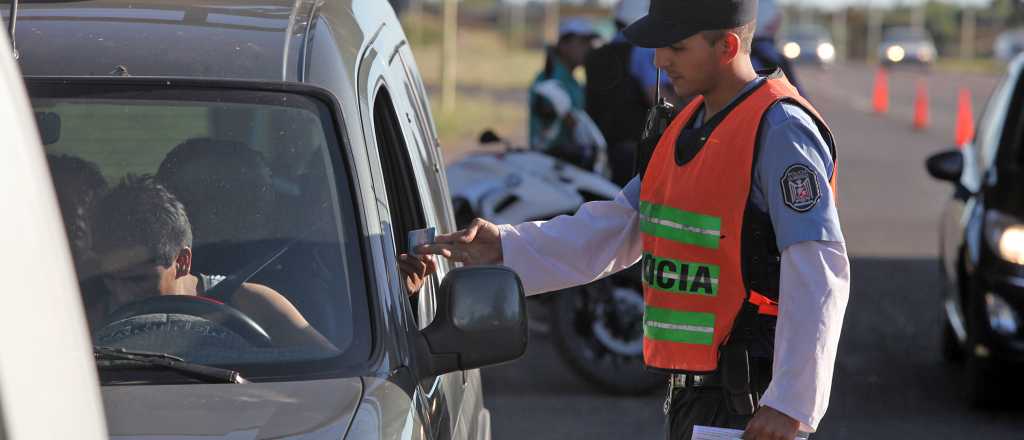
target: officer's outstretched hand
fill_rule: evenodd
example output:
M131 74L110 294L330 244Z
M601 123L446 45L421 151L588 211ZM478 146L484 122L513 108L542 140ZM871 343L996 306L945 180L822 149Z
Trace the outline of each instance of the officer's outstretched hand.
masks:
M467 265L484 265L501 264L503 260L499 229L497 225L482 219L477 218L465 229L449 234L438 235L433 243L419 246L415 249L418 254L433 254L440 255L452 261L461 262Z
M770 407L764 406L758 409L747 426L742 437L743 440L791 440L795 439L798 433L800 423L794 419Z

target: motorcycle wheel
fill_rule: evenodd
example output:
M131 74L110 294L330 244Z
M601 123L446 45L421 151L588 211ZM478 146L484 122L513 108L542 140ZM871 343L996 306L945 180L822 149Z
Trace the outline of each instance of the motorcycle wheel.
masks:
M644 368L642 351L644 303L638 268L634 267L623 272L581 287L556 293L551 302L551 334L557 350L570 367L589 382L606 392L619 395L637 395L649 393L664 386L667 380L664 374L649 372Z

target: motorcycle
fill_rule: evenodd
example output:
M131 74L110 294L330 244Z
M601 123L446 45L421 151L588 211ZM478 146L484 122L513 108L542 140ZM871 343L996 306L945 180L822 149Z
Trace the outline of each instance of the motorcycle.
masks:
M546 327L534 323L533 329L549 332L561 356L574 371L599 388L612 394L644 394L660 387L666 382L664 376L643 369L643 323L644 303L639 264L628 269L586 285L532 297L543 303L548 317ZM462 229L477 216L500 224L545 220L564 214L572 214L586 201L613 199L622 189L601 175L540 152L514 147L489 130L480 136L481 146L504 145L504 150L476 152L449 165L446 171L457 223Z

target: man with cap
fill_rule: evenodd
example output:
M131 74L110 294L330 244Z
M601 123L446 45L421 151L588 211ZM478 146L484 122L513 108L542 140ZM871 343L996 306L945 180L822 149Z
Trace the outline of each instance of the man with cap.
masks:
M655 104L656 90L661 87L661 95L670 101L674 100L671 82L666 75L659 81L654 61L654 49L637 47L629 43L622 32L624 28L647 14L650 0L620 0L615 9L614 20L618 32L609 43L590 52L584 64L587 81L585 87L586 111L600 129L608 145L608 154L613 182L621 186L626 184L634 175L635 155L648 110Z
M652 0L649 14L624 30L626 37L636 45L656 48L655 64L671 78L678 95L699 95L678 114L662 136L643 174L633 179L613 201L587 202L574 215L516 225L495 225L478 218L465 230L443 236L420 250L470 264L504 264L519 273L529 295L589 282L642 261L645 297L644 360L647 368L668 373L670 385L665 407L669 439L690 439L695 424L744 429L743 439L793 439L800 431L813 432L827 409L837 348L849 292L849 264L837 212L836 173L838 166L833 138L822 118L779 73L755 73L748 54L756 15L756 0Z
M756 28L751 48L751 58L753 66L758 70L769 69L782 69L786 76L788 81L803 94L803 90L799 84L791 62L779 52L776 40L776 35L782 22L782 16L775 0L759 0Z
M529 105L529 142L530 148L551 154L582 166L592 159L590 152L576 142L573 135L575 127L575 110L584 110L584 91L573 75L573 71L582 65L588 52L592 49L594 40L599 37L589 21L580 17L570 17L560 23L558 40L554 46L548 48L544 68L536 77L530 88Z

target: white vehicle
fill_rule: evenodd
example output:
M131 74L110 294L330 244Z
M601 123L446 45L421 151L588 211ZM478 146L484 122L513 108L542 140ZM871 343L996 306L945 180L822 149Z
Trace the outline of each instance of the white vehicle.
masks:
M13 60L6 35L0 34L0 142L6 155L2 163L0 202L5 208L0 229L0 240L6 251L0 262L0 275L5 283L4 307L9 313L0 324L0 438L11 440L101 439L106 437L99 387L86 333L86 325L76 277L49 173L20 74Z

